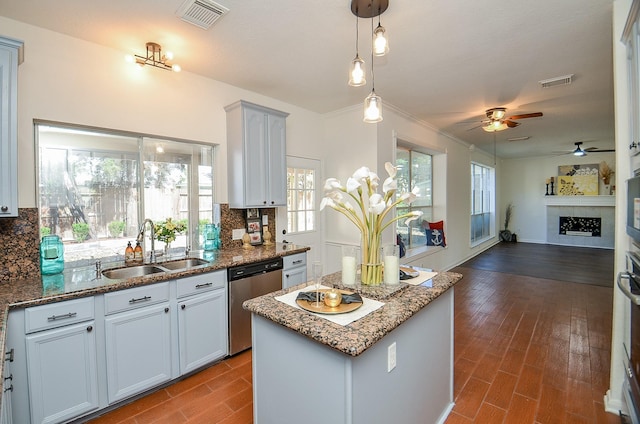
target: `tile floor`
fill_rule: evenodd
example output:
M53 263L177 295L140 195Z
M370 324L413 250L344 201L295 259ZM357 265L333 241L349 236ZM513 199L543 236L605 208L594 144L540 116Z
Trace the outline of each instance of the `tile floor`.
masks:
M445 424L472 423L490 424L495 423L521 424L534 423L620 423L616 415L604 412L603 397L608 387L611 335L612 289L593 285L562 282L467 268L457 268L465 277L455 288L455 352L454 383L455 406ZM243 424L252 423L251 352L247 351L204 370L184 380L162 389L93 420L92 424L204 423Z

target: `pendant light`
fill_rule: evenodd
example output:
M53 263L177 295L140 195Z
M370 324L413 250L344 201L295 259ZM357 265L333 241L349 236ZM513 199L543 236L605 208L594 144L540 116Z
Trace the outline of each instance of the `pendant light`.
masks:
M352 62L349 77L349 85L356 87L361 86L366 84L365 68L365 64L363 60L359 57L358 49L359 35L359 30L358 23L359 19L356 13L356 55Z
M379 21L378 26L373 32L373 39L372 43L373 54L376 56L383 56L388 53L389 49L389 45L387 36L385 28L381 26L380 19L380 14L378 15Z
M375 80L373 58L373 51L372 49L371 59L371 63L372 89L371 93L366 98L364 104L364 116L363 121L366 123L375 123L383 121L382 112L382 101L380 97L375 93ZM373 31L373 17L371 20L371 27Z

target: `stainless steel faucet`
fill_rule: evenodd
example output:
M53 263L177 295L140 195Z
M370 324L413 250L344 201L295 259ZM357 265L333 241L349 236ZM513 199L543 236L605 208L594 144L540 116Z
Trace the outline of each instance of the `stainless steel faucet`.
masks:
M156 259L155 254L155 229L154 224L152 220L148 218L146 218L140 228L138 236L137 241L141 243L143 248L143 258L145 251L145 241L144 243L146 224L148 223L150 224L151 232L150 236L151 242L150 263L154 263Z

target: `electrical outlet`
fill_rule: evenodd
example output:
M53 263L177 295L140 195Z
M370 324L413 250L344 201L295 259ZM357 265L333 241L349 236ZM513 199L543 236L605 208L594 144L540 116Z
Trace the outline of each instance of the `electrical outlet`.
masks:
M262 225L264 226L268 225L268 215L263 215L262 218Z
M232 232L232 240L241 240L246 231L245 229L233 229Z
M388 363L387 372L391 372L396 366L396 342L393 342L388 348Z

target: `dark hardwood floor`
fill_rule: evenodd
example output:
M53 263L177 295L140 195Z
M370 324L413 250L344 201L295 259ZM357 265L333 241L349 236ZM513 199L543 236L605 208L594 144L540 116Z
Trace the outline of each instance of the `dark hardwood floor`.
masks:
M583 282L607 280L613 271L607 267L612 252L590 249L578 251L575 262L583 262L580 274L570 259L557 260L569 251L550 247L502 243L452 271L463 273L463 279L455 286L454 387L455 406L445 424L474 423L483 424L620 423L620 418L604 411L603 399L609 380L613 288ZM252 424L251 350L210 367L184 380L162 389L93 420L93 424L201 423ZM541 272L556 278L548 279L517 272L526 269L535 272L537 262ZM484 257L497 257L499 252L505 263ZM480 269L492 261L495 269Z
M520 275L578 283L592 284L612 287L614 279L614 250L527 243L511 243L501 242L461 265L464 267Z

